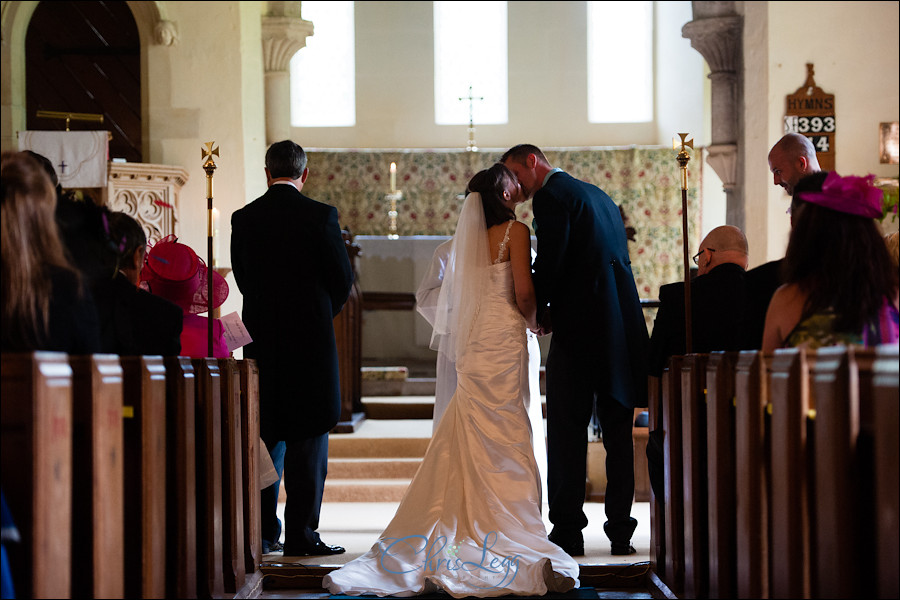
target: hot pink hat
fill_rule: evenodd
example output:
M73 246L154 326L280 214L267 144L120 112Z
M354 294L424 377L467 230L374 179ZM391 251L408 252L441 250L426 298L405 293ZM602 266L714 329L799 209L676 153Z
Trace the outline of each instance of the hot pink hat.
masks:
M883 192L872 185L875 176L871 174L864 177L852 176L842 177L832 170L826 177L823 183L821 192L800 192L798 196L801 200L843 213L872 218L877 218L883 216L882 205Z
M141 274L141 279L152 293L165 298L181 307L185 314L198 314L210 310L208 299L207 267L196 253L188 246L178 242L174 235L170 235L156 243L148 252ZM213 271L213 309L222 305L230 292L225 278Z

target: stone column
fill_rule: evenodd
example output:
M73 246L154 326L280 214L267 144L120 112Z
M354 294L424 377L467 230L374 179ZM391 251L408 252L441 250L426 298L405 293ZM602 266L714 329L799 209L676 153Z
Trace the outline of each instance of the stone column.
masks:
M744 198L738 181L739 171L738 167L742 144L740 121L742 107L741 72L742 18L734 12L734 2L712 2L692 1L694 20L684 25L681 33L705 59L710 69L711 91L711 140L707 161L723 182L726 199L726 221L744 230L745 216Z
M269 11L262 19L262 39L265 76L266 130L267 144L291 138L290 105L290 60L298 51L306 46L306 38L314 34L313 22L303 20L300 15L300 2L272 2L268 3Z

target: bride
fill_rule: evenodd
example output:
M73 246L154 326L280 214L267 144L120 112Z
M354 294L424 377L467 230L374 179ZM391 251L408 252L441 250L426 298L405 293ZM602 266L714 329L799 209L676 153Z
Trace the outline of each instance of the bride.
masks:
M497 164L476 174L469 184L441 287L432 345L457 363L458 387L434 434L421 465L387 528L368 552L325 576L323 584L332 594L409 596L442 590L457 598L468 596L541 595L551 592L564 592L578 586L579 565L559 547L549 541L541 515L541 482L534 454L527 403L530 397L526 327L537 330L535 297L531 276L531 249L529 228L515 220L514 208L522 193L516 178L503 164Z

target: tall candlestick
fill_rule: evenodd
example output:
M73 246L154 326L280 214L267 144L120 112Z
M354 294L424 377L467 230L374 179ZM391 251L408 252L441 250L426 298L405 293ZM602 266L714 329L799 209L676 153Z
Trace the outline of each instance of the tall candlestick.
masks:
M392 194L396 192L396 164L392 162L390 166L390 190Z

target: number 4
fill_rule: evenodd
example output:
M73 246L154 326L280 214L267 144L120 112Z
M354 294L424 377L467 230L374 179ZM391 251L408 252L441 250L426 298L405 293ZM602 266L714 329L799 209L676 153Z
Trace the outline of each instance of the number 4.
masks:
M815 140L815 145L817 149L817 152L828 152L830 147L829 144L829 140L827 136L817 136Z

